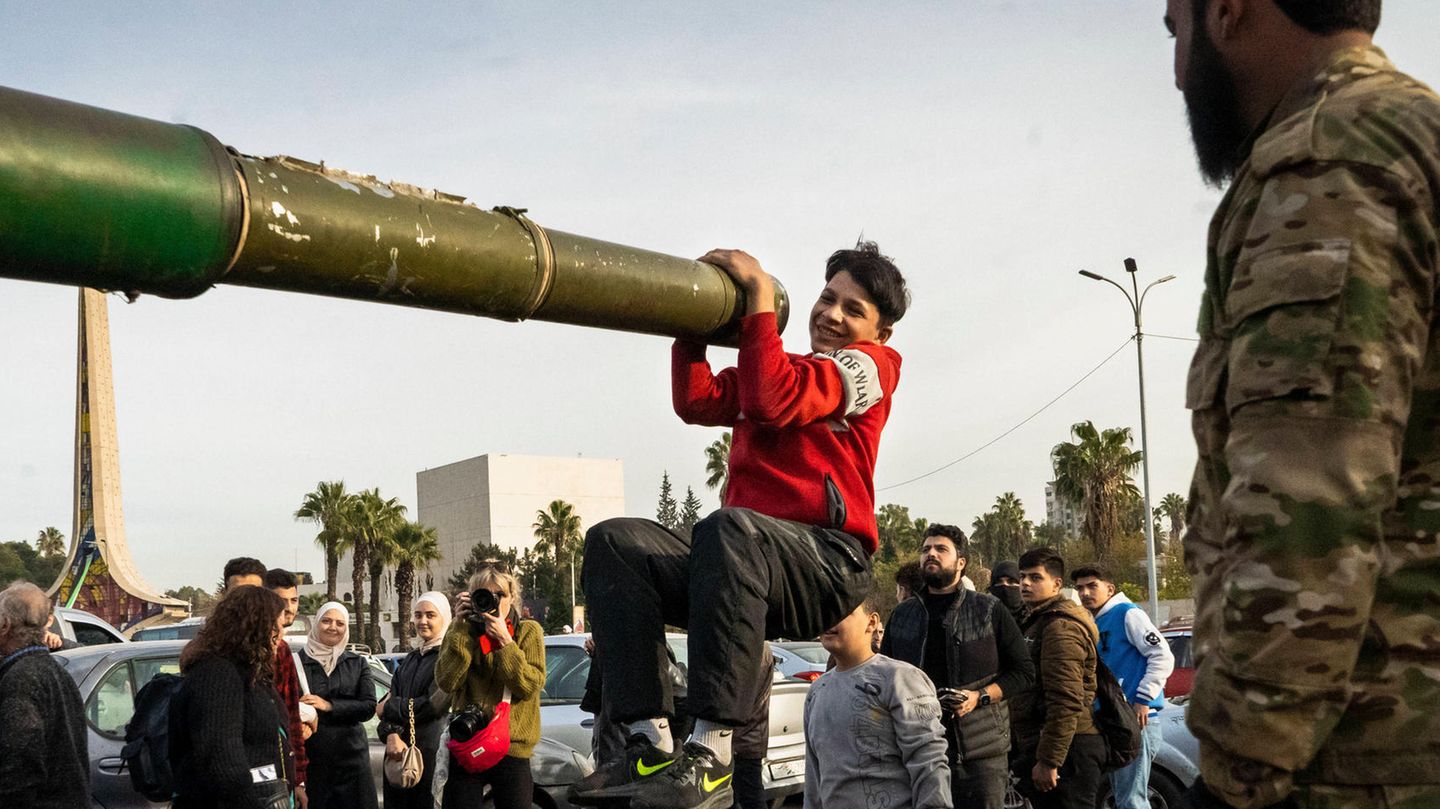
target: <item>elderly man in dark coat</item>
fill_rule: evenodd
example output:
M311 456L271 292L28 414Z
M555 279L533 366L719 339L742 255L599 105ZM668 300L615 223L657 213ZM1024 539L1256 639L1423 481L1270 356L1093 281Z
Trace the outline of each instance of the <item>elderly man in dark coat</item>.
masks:
M47 598L39 588L27 582L17 582L0 592L0 729L0 806L36 809L72 809L90 806L87 742L82 703L76 684L50 656L44 636L51 615Z

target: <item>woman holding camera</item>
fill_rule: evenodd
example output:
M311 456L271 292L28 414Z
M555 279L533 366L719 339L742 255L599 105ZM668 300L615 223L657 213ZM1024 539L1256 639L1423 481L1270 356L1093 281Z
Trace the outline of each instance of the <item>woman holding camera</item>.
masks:
M451 620L451 605L444 594L432 591L423 594L414 600L413 621L421 646L406 656L400 664L393 679L390 693L376 711L379 717L378 736L385 744L387 759L399 761L412 744L419 749L423 763L420 780L412 788L404 788L386 779L383 786L385 809L433 809L431 790L437 747L449 704L449 697L435 682L435 669L446 630Z
M457 712L478 707L489 718L508 693L510 701L509 726L510 745L506 756L488 769L473 774L452 760L443 792L443 809L477 809L482 803L484 786L489 785L496 809L530 809L534 789L529 760L540 735L539 700L546 676L543 630L537 622L520 619L521 589L515 576L489 565L470 577L470 591L457 596L454 622L446 633L435 669L436 680L441 689L452 695L451 706Z
M308 756L307 791L309 809L377 809L378 803L371 772L368 742L363 724L376 712L376 691L367 661L346 648L349 637L349 614L345 606L337 602L327 602L318 611L301 657L308 690L300 701L316 709L320 726L305 744Z

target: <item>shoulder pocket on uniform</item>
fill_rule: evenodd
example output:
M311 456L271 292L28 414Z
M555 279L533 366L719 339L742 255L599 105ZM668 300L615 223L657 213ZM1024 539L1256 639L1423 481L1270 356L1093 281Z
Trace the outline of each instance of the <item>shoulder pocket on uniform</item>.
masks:
M1232 332L1227 368L1226 400L1231 412L1245 403L1296 395L1321 399L1333 392L1333 380L1326 363L1340 318L1341 294L1347 280L1350 251L1349 240L1314 240L1267 250L1237 269L1225 301L1225 326Z

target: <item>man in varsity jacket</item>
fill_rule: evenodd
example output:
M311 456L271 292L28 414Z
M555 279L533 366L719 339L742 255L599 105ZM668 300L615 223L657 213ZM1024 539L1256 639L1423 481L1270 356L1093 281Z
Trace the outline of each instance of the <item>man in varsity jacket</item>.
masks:
M1149 809L1148 781L1151 764L1162 740L1160 723L1149 721L1163 705L1165 683L1174 668L1174 654L1149 617L1122 592L1118 591L1113 578L1101 567L1093 565L1078 568L1072 572L1071 579L1084 607L1094 615L1099 632L1098 650L1102 660L1118 680L1129 703L1134 707L1142 733L1142 754L1130 764L1109 774L1116 809Z
M733 804L733 731L751 716L761 689L766 638L814 638L852 612L867 594L871 572L869 557L877 547L873 469L900 370L900 356L885 344L909 304L904 278L872 242L834 253L826 264L826 285L809 315L810 354L786 354L777 329L773 281L754 258L738 250L715 250L700 259L724 270L744 293L747 314L741 320L738 365L713 373L703 344L677 340L672 351L672 389L675 412L687 423L734 429L724 507L698 523L689 539L645 519L611 519L587 532L582 581L601 658L604 708L629 732L626 755L576 785L571 798L585 804L628 798L634 809L710 809ZM697 722L689 740L677 748L667 721L673 710L665 670L665 625L689 628L688 709Z

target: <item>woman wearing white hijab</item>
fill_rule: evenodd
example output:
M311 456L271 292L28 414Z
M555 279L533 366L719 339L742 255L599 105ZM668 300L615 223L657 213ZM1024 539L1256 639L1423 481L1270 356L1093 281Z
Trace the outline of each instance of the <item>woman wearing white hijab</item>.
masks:
M385 779L384 794L386 809L432 809L434 801L430 793L436 753L443 724L449 708L449 696L436 686L434 672L441 644L451 619L450 603L443 593L432 591L415 598L412 615L420 648L409 653L401 662L392 681L391 692L376 711L380 719L377 735L385 743L387 759L400 760L411 743L411 710L414 717L414 743L420 750L424 764L421 780L411 788L403 788Z
M319 728L305 743L309 762L306 788L309 809L377 809L378 804L370 769L368 744L363 725L375 712L376 693L369 667L364 659L346 649L349 638L349 613L345 606L337 602L328 602L320 608L301 656L309 691L300 701L315 708L319 716Z

